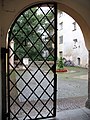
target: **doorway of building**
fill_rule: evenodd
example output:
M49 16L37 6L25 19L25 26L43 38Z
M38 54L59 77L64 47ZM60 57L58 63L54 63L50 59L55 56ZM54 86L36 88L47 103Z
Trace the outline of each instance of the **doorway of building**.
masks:
M58 25L57 46L57 53L58 57L57 71L57 91L58 89L57 96L57 111L60 111L74 109L84 107L85 105L86 100L88 96L88 76L87 78L88 72L88 68L87 70L86 65L88 62L88 52L85 46L84 39L82 32L79 25L78 25L77 21L70 16L66 13L60 10L58 10L58 15L57 22L58 20L57 27ZM58 67L61 67L61 72L59 72ZM67 72L64 72L64 70L67 70ZM62 63L61 65L59 64Z
M79 67L81 62L80 58L77 58L78 63Z
M8 78L7 76L8 82L8 97L7 102L8 100L7 115L8 119L37 119L55 117L56 115L56 100L57 76L55 70L56 70L57 50L57 7L56 3L45 3L41 4L38 4L34 6L32 6L21 13L16 19L10 29L8 43L8 50L9 52L7 57L8 61L7 66L8 64ZM61 30L63 26L63 22L61 25ZM60 91L57 92L61 93Z

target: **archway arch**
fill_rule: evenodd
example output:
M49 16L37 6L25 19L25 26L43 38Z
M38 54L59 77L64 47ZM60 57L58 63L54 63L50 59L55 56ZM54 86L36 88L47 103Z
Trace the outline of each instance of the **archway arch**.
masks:
M68 2L64 2L56 0L53 0L53 2L56 2L58 6L58 10L59 9L65 12L69 15L73 17L77 22L81 28L82 31L85 39L85 42L87 49L90 49L89 45L90 45L89 39L90 37L89 33L90 29L87 23L83 17L80 13L77 8L79 7L75 6L74 5L74 0L72 5L72 2L69 3L73 6L70 6ZM21 2L20 6L17 5L17 7L18 9L14 12L14 10L11 11L11 13L14 13L10 15L10 17L8 16L9 17L9 21L7 20L5 28L5 34L7 34L7 32L13 22L20 13L24 10L32 5L34 5L40 3L48 2L48 0L44 1L40 0L41 1L37 1L39 0L33 1L34 0L26 2ZM9 4L12 5L11 9L12 7L15 8L16 7L14 2L13 4ZM11 7L9 5L7 6ZM51 0L50 2L52 2ZM9 14L9 11L8 12Z
M63 2L63 5L60 1L56 0L54 1L57 2L58 6L59 4L60 9L61 9L70 15L74 18L74 13L76 17L77 16L76 18L75 16L75 21L76 19L77 23L79 23L79 25L80 25L83 32L85 38L85 42L88 49L90 48L89 43L89 37L90 39L89 31L90 31L88 26L86 22L82 16L81 17L79 13L78 15L79 12L74 11L71 7L67 7L69 6L64 4ZM28 4L34 4L35 3L36 5L36 2L38 3L38 0L36 1L28 2L24 3L26 2L24 1L25 2L19 1L22 2L23 5L19 7L21 8L18 7L17 11L13 13L9 16L11 18L7 20L9 22L5 23L3 30L4 28L4 32L3 36L4 34L3 38L5 41L5 37L8 29L12 23L12 21L14 21L18 14L22 12L21 11L27 8ZM13 2L12 7L15 7L15 3L14 4ZM80 20L82 20L82 24L81 25ZM43 2L44 1L40 0L39 2ZM8 16L4 17L5 19L9 17L6 17Z

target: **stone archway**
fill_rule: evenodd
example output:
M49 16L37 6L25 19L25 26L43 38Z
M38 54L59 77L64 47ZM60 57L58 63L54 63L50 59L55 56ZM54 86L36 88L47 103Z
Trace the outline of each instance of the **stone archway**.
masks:
M29 5L40 2L45 2L42 0L37 0L27 1L18 0L14 1L4 1L3 5L1 2L2 7L0 6L1 10L0 13L1 11L0 15L3 17L1 17L0 26L1 27L0 36L2 38L0 38L2 41L1 46L5 48L6 35L9 28L13 20L15 20L16 16L24 9ZM77 1L72 0L71 2L69 1L65 1L65 2L57 0L52 0L56 2L57 2L59 8L66 12L67 13L71 16L77 21L81 28L83 32L85 40L86 46L89 51L90 47L90 43L89 41L90 37L89 32L90 34L90 28L88 27L90 24L89 25L89 20L88 13L83 15L82 8L85 10L86 13L87 11L87 7L86 7L87 5L83 7L81 4L79 4L82 3L82 0L80 2L79 0L80 3ZM88 3L86 0L85 3L87 2L88 5ZM88 20L86 18L87 16ZM74 5L75 2L75 7ZM81 7L81 11L80 9ZM48 3L48 0L47 1ZM6 20L8 21L5 21Z
M1 17L2 15L1 21L0 21L3 26L2 26L4 30L4 37L3 39L7 38L6 37L7 32L13 22L18 15L25 9L30 6L34 4L48 2L48 0L45 1L41 0L24 1L24 2L20 0L21 1L17 1L9 2L11 1L6 2L2 2L1 5L3 4L3 7L6 9L2 9ZM59 9L65 12L74 18L77 22L81 28L85 39L86 46L89 50L90 47L89 46L90 43L89 40L90 36L89 35L90 28L88 26L88 21L85 20L87 20L84 16L85 12L84 15L82 11L83 7L80 3L73 1L75 0L69 1L65 1L53 0L54 1L52 2L56 2L58 6L58 10ZM8 18L6 22L4 24L4 19L5 19ZM51 3L52 1L52 0L50 1ZM78 3L78 7L77 5ZM87 3L88 5L88 2Z

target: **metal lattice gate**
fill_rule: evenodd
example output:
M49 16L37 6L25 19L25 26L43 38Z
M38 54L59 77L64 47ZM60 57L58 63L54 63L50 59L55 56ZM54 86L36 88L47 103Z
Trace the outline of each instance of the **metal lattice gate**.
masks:
M20 14L11 27L9 34L8 45L8 52L9 50L8 59L8 77L7 82L8 80L8 100L7 98L8 104L8 119L11 120L22 120L35 119L46 118L55 117L56 113L56 75L55 71L56 67L56 63L57 53L56 49L57 41L57 8L55 3L42 3L44 4L40 4L33 6L32 6Z

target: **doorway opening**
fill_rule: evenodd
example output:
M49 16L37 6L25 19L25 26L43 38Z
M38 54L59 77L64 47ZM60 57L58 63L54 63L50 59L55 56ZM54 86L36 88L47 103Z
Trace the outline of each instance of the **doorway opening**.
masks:
M80 61L81 62L79 57L78 59L77 57L78 63L78 65L80 65Z
M85 46L84 39L82 32L77 22L70 16L64 12L60 10L58 10L57 25L58 23L57 40L57 61L60 61L58 62L59 64L62 57L63 67L64 65L64 67L60 69L65 69L68 71L66 72L57 72L57 97L57 111L60 111L74 109L84 107L85 105L86 100L88 96L88 68L87 70L86 65L88 62L88 52Z
M8 42L8 49L9 51L7 59L8 59L8 100L8 113L9 118L16 119L31 119L48 118L56 116L56 95L57 81L58 83L58 91L57 102L58 106L57 107L57 111L69 109L64 107L68 104L62 104L61 101L67 100L65 97L64 92L68 96L69 91L66 89L66 85L67 86L71 88L76 80L73 77L74 81L70 83L66 80L72 76L65 76L64 74L59 74L58 73L58 78L55 72L56 68L57 54L58 56L57 50L59 43L58 45L57 36L58 38L57 31L57 7L55 3L43 3L45 4L41 4L33 6L22 12L15 21L12 26L10 30ZM61 25L60 30L63 30L64 24L64 22L61 22L60 27ZM76 51L77 46L77 42L75 42L73 47L74 47ZM70 75L75 71L74 67L71 71ZM63 56L62 51L58 54ZM64 42L61 40L60 45ZM62 12L60 16L64 16ZM72 31L76 30L76 27L74 23L75 29ZM77 86L77 84L75 89L76 89L80 86ZM62 91L62 86L64 89L63 93ZM61 94L65 99L61 98ZM69 49L69 51L69 56L71 53ZM63 76L66 77L62 80ZM75 90L73 95L75 96ZM62 35L61 39L64 38ZM59 77L60 79L62 81L59 81ZM69 101L70 103L70 98Z

